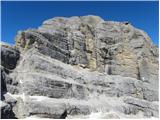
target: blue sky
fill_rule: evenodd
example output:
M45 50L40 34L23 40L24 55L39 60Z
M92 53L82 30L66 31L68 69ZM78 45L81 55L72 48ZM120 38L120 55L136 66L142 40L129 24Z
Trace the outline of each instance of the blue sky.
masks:
M143 29L150 36L154 43L158 46L158 40L159 36L158 35L159 33L158 28L159 24L158 19L158 2L148 1L144 2L144 1L139 2L137 1L130 2L132 1L118 2L109 1L97 2L81 2L83 1L77 2L63 2L65 1L57 2L32 2L34 1L22 2L19 1L15 2L8 2L4 1L6 2L2 2L1 7L1 17L2 23L1 36L2 41L7 42L11 44L14 44L14 39L16 34L18 30L24 30L28 28L36 28L41 25L44 20L54 17L59 16L63 16L67 17L74 16L93 15L97 15L101 17L105 20L114 21L127 21L131 22L131 24L138 28Z

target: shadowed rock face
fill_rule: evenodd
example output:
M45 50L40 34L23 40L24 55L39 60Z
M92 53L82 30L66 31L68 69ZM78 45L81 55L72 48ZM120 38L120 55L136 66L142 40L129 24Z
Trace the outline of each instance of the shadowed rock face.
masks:
M42 25L37 29L30 29L23 31L19 31L16 37L16 43L14 51L19 52L20 56L7 52L3 48L1 53L5 54L2 57L2 65L14 71L7 73L7 75L11 80L12 85L7 82L7 88L13 97L17 99L17 103L14 105L13 110L17 118L23 118L31 116L53 118L60 118L64 117L73 118L73 116L82 115L86 116L94 112L100 111L104 112L114 111L119 114L118 118L130 116L132 114L138 117L139 112L143 112L141 117L158 117L158 90L158 48L153 45L148 35L141 30L134 28L130 23L126 22L123 23L119 22L105 21L97 16L85 16L81 17L72 17L70 18L58 17L44 21ZM11 56L15 59L11 62L6 56ZM105 117L108 118L115 115L110 115Z
M18 49L17 51L14 47L13 47L3 44L1 46L1 68L0 66L1 72L1 102L0 100L1 104L1 118L4 119L8 119L12 118L14 119L16 118L14 112L12 110L13 106L16 104L16 100L15 99L11 97L6 94L9 90L10 93L15 93L14 91L18 90L14 88L18 87L17 86L18 82L15 82L15 80L12 80L12 79L9 75L11 72L16 66L18 60L20 56L19 55Z

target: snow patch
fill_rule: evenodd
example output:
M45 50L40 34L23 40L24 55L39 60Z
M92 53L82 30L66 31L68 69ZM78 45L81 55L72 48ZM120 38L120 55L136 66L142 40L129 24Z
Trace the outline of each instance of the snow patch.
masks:
M42 101L46 99L47 99L47 97L41 96L29 96L29 98L30 98L37 101Z
M20 82L21 85L23 83L21 79L20 79L19 83Z

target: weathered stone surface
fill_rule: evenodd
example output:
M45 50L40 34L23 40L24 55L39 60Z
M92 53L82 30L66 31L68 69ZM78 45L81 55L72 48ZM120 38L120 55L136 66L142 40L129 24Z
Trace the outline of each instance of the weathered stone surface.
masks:
M4 101L0 101L1 114L1 118L4 119L12 119L10 118L14 119L17 117L15 117L15 113L12 111L14 110L12 110L16 103L17 102L14 98L7 94L4 94L3 97L3 99L0 99Z
M13 106L13 110L17 118L33 117L48 118L74 118L82 115L86 117L94 113L101 112L105 114L102 118L126 118L153 117L158 117L158 68L158 48L152 44L151 40L147 34L141 30L134 28L129 22L119 22L105 21L97 16L85 16L81 17L74 17L68 18L62 17L58 17L44 21L42 25L37 29L30 29L22 31L19 31L16 37L16 44L11 53L7 46L2 50L3 56L2 62L4 67L13 70L6 73L3 69L1 75L3 79L0 81L5 81L3 85L3 91L9 91L16 100L17 102ZM5 82L7 83L7 87L5 89Z
M18 55L20 54L19 51L14 48L7 45L3 45L2 43L1 48L1 64L4 68L8 68L5 70L7 71L7 69L13 69L15 68L18 60L20 56Z
M8 91L12 93L16 93L11 91L17 90L15 89L10 89L9 85L10 86L15 86L16 88L17 84L15 84L15 81L17 80L12 81L12 79L9 75L16 66L18 60L20 56L19 57L19 52L15 48L3 43L1 43L1 68L0 66L1 72L1 117L2 119L6 119L15 118L15 115L13 111L12 110L13 106L16 104L16 100L14 100L11 96L7 95L7 93Z
M150 102L144 100L140 100L136 98L129 97L125 99L124 98L124 102L130 104L132 109L130 109L130 113L134 113L132 112L136 113L135 110L139 110L144 111L144 115L147 116L154 116L158 117L159 109L158 111L159 108L158 103L153 103L155 102L150 103ZM132 110L134 107L134 111Z
M3 94L5 94L7 92L6 81L5 83L6 75L3 68L1 68L1 100L4 99Z
M1 103L1 118L3 119L10 118L11 110L12 112L10 105L2 101L0 101Z
M6 45L8 44L1 43L1 83L2 81L1 87L2 85L1 90L2 92L1 93L8 91L11 93L16 93L18 92L18 88L17 87L18 83L17 81L12 79L9 75L11 73L12 73L14 68L15 68L20 57L20 55L19 51L12 46Z
M42 26L37 29L39 30L28 30L20 32L17 36L17 47L25 49L34 47L38 47L39 51L42 53L64 62L76 65L81 65L91 69L92 70L98 70L101 72L105 72L109 74L113 74L136 78L142 80L147 78L152 80L144 80L151 82L158 78L153 77L151 76L156 76L149 70L150 68L143 68L144 64L154 63L150 66L154 68L152 69L157 69L156 64L158 63L157 58L158 60L158 52L156 47L152 44L150 39L147 34L140 30L135 28L130 24L115 22L105 21L98 17L94 16L86 16L84 17L78 17L64 18L62 17L58 18L54 18L44 22ZM155 73L158 74L157 70Z
M27 101L20 100L22 98L19 98L19 103L17 105L14 109L15 114L16 113L18 114L16 114L18 118L24 118L28 116L35 116L45 118L52 118L56 119L61 117L61 116L64 112L66 108L65 109L65 105L61 103L62 104L54 103L49 101L45 101L45 103L40 101L36 101L32 100L32 102L29 98ZM20 108L21 107L23 108ZM21 111L23 112L20 112Z

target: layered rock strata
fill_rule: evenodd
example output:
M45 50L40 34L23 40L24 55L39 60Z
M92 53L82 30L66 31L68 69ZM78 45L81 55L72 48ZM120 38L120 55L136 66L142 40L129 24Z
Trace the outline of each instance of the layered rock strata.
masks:
M12 108L12 112L14 113L16 118L36 117L47 118L73 118L77 117L86 118L94 113L101 112L105 114L103 118L121 118L158 117L158 60L158 49L151 41L148 35L144 31L134 28L129 22L119 22L105 21L97 16L84 16L82 17L73 17L69 18L59 17L54 18L44 21L42 25L37 29L30 29L23 31L19 31L16 37L16 45L12 48L6 49L6 47L2 46L1 55L2 53L1 73L5 78L1 76L1 81L5 83L2 91L6 91L3 95L5 100L9 96L16 101Z

